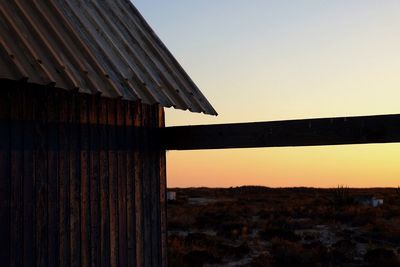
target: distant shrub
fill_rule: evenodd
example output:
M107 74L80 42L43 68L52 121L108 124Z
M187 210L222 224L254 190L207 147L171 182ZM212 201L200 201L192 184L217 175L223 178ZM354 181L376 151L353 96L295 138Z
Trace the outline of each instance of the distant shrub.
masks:
M309 242L311 243L303 244L303 248L307 249L318 250L326 250L326 249L322 242L318 240L314 240L316 241Z
M183 206L174 206L172 209L172 206L169 206L167 216L168 214L168 219L167 221L169 230L186 230L191 228L191 227L195 222L195 218L186 212L187 208ZM194 209L192 212L196 212Z
M193 250L195 251L191 251L184 256L183 258L185 265L185 266L192 267L201 267L206 264L213 264L218 263L221 261L216 257L211 253L212 252Z
M332 215L333 215L332 219L337 222L339 222L353 225L354 226L361 226L366 224L371 220L371 216L364 216L366 215L370 215L372 210L368 207L356 205L346 205L348 206L342 206L340 209L336 209L332 211Z
M353 237L354 241L359 242L357 243L367 244L369 241L368 237L362 235L358 235Z
M168 252L168 266L175 267L185 267L186 264L185 263L183 257L185 256L182 253L174 250L169 249Z
M286 240L278 239L274 239L272 242L271 252L274 260L277 267L289 267L293 266L300 267L307 267L314 266L313 264L314 260L311 254L304 249L301 244L293 242Z
M168 237L168 248L173 248L175 252L176 251L180 252L185 250L186 246L185 242L185 238L180 236L175 235L171 235L169 236Z
M231 251L235 258L241 258L250 253L250 248L247 243L242 243L242 244L236 247L233 247L233 249Z
M331 267L338 266L343 266L333 264L329 256L330 256L325 246L321 242L316 242L312 244L304 245L298 242L294 242L286 240L278 239L273 239L271 249L271 254L275 263L275 266L280 267L323 267L327 266Z
M368 267L379 267L383 266L398 267L400 266L400 260L398 256L391 250L383 248L378 248L370 250L369 250L364 257L365 262L366 262Z
M330 257L332 262L338 264L348 263L353 261L356 254L355 247L355 243L348 239L342 239L333 244L333 245L330 251Z
M381 219L376 219L372 221L365 228L367 232L367 235L375 239L382 239L396 244L400 244L400 218L398 219L387 220Z
M293 230L288 229L284 228L272 227L274 228L270 228L263 230L259 231L259 237L263 240L269 241L275 238L284 239L282 240L296 241L300 240L300 237L295 234Z
M304 233L302 236L304 241L308 241L308 242L312 241L319 240L320 236L320 233L316 232L318 233L311 232L313 233Z
M246 225L242 223L223 223L215 227L216 231L217 231L217 235L227 238L232 239L236 239L241 237L245 237L248 235L249 227Z
M333 196L332 201L335 206L342 206L350 204L353 202L350 196L350 191L348 187L340 186L337 187L337 188L333 190Z
M271 267L276 266L274 260L270 255L266 254L262 254L252 259L252 261L246 266L249 267Z
M196 220L195 224L197 228L203 229L210 228L214 228L222 223L230 221L235 221L235 219L237 219L231 211L227 211L225 208L224 210L217 208L208 208L206 212L202 213L196 217L195 221Z
M219 244L216 248L216 252L221 256L232 259L237 260L241 259L250 253L250 249L247 243L245 243L245 242L238 246L235 246L223 244Z

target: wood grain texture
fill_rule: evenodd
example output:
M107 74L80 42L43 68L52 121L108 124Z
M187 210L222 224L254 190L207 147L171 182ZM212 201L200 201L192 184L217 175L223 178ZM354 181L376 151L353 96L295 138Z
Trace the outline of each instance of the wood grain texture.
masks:
M126 141L127 139L125 129L125 107L126 103L122 101L117 107L117 124L118 128L117 135L118 145L117 160L118 164L117 168L118 178L118 221L118 225L119 253L119 267L127 267L127 254L128 250L127 235L127 172L127 165L126 150L122 148L126 147Z
M99 118L99 122L100 148L101 146L99 159L100 161L100 195L101 217L101 231L100 235L101 253L101 262L100 266L105 267L110 266L110 220L109 197L109 171L108 164L109 160L108 155L108 137L107 124L108 120L107 113L108 108L106 99L100 99Z
M144 223L143 212L143 174L142 163L143 159L141 156L141 154L143 143L141 139L141 132L138 130L134 134L134 140L135 144L134 157L135 171L134 175L135 179L135 202L136 236L136 253L137 257L136 262L137 266L143 266L144 256L143 258L144 244L144 238L143 227ZM134 103L134 126L138 129L142 126L142 106L138 103Z
M100 232L100 224L101 220L100 215L100 181L99 177L100 175L100 159L99 155L100 153L98 149L100 140L100 133L98 125L99 117L99 107L100 103L98 96L91 96L89 99L89 126L90 132L89 136L90 142L90 178L89 182L90 194L90 218L91 223L90 228L91 266L96 267L100 265L101 260L100 247L101 243Z
M165 155L154 135L155 129L163 126L162 108L119 100L115 100L23 83L16 83L0 92L0 225L1 229L0 252L1 265L14 266L166 266L166 242L165 219L159 216L165 216Z
M59 248L59 256L60 258L59 263L60 267L66 267L71 265L71 253L69 246L71 238L70 229L70 187L70 177L69 173L70 169L70 161L68 148L70 144L70 138L71 130L68 126L68 117L71 111L71 102L72 100L70 95L66 93L59 93L63 100L58 99L57 102L59 106L59 118L60 122L66 122L58 124L59 145L61 149L58 154L59 156L59 166L58 170L59 174L59 240L60 243Z
M11 92L11 99L13 99L11 113L11 192L10 204L11 208L10 220L10 233L11 237L10 248L10 255L11 259L10 266L22 266L23 262L23 183L23 151L16 148L21 147L23 140L23 124L18 122L23 115L23 109L22 105L15 105L21 101L22 103L23 95L20 89L16 88Z
M150 175L149 179L150 183L149 190L150 199L150 203L152 203L150 216L154 226L151 226L152 230L151 232L152 254L152 259L151 266L160 266L160 259L162 258L156 255L161 255L160 243L158 243L161 230L160 219L160 178L160 170L158 162L160 156L157 149L157 139L152 136L153 132L158 126L158 117L157 106L153 105L150 110L148 123L149 129L149 146L154 148L149 150L150 152L150 162L153 162L154 165L149 166L149 171Z
M150 191L151 181L151 172L150 168L151 160L151 153L146 148L149 142L148 137L144 132L140 132L140 139L143 144L139 147L142 160L142 205L143 227L143 266L150 266L153 258L152 252L153 248L152 245L151 230L151 211L152 207ZM143 106L142 111L142 127L146 128L148 125L150 106Z
M47 95L47 137L48 147L54 148L47 151L48 170L47 168L48 176L48 219L47 223L48 231L48 266L55 266L59 265L59 235L60 226L59 223L59 180L58 163L59 159L58 156L60 150L58 146L59 142L58 127L51 126L55 124L59 121L59 106L58 101L60 98L58 92Z
M134 104L130 102L127 102L125 108L125 127L126 143L128 147L132 147L133 149L128 150L126 154L126 164L127 168L126 177L126 185L127 193L126 198L127 210L126 214L127 218L127 244L128 248L127 255L127 266L136 266L136 225L135 202L135 167L134 128Z
M168 261L167 254L167 201L166 196L167 182L166 177L167 179L166 172L166 151L160 148L159 153L159 192L160 214L160 231L161 241L160 245L161 253L161 261L160 266L167 266L167 259ZM165 115L163 107L158 106L157 110L158 112L157 123L158 121L158 128L165 128Z
M48 172L47 149L47 110L48 109L47 102L47 88L39 91L34 91L34 96L36 112L35 129L35 163L36 205L36 242L35 246L36 250L36 266L48 266L48 229L47 225L48 221Z
M24 180L23 189L23 209L24 213L23 218L23 238L24 236L23 245L23 254L24 266L31 266L35 261L35 251L34 247L35 243L35 192L35 165L33 149L24 149L23 154L23 173ZM23 97L23 121L31 121L35 120L35 107L33 102L28 95L24 94ZM23 141L25 147L33 148L34 140L32 132L29 126L25 122L24 126Z
M90 170L89 151L90 140L89 139L89 116L88 112L89 106L89 98L86 96L79 98L80 114L80 168L81 200L80 204L81 218L81 266L89 266L91 261L90 252L90 187L89 174Z
M109 127L108 130L108 143L109 147L108 154L109 180L109 199L110 221L110 266L114 267L118 266L118 243L119 245L118 238L118 182L117 153L115 150L117 143L117 133L115 127ZM116 104L113 100L108 100L107 107L108 111L107 116L107 124L110 126L115 126L117 122L116 119Z
M70 160L69 164L70 176L69 175L70 183L70 216L69 220L70 224L70 244L71 266L81 266L81 227L80 220L81 222L80 209L81 196L80 192L81 190L80 175L80 142L79 138L80 134L79 120L80 109L78 99L79 101L79 95L74 93L71 97L69 120L70 127L69 146L69 154Z
M10 156L10 98L9 91L4 90L0 90L0 119L4 122L0 130L0 233L2 242L0 246L0 261L6 266L10 266L10 200L11 192L10 169L11 165Z

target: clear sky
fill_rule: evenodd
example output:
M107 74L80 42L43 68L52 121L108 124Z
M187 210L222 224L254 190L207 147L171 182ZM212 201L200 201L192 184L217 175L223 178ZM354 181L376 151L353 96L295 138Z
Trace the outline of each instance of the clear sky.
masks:
M262 121L303 118L400 113L400 1L340 0L335 1L311 0L296 1L288 0L133 0L135 5L220 114L216 117L171 109L166 110L167 125L211 124L216 123ZM171 151L167 153L168 187L200 186L223 187L243 185L332 187L340 184L359 187L400 185L400 144L383 145L335 146L329 147L242 149L226 150L188 151L183 152Z

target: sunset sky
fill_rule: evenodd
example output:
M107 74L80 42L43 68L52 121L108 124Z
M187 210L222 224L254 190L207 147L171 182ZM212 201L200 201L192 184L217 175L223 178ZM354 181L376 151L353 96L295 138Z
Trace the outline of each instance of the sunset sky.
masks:
M170 109L166 110L167 126L179 125L281 120L287 119L400 113L400 0L373 1L365 0L349 1L225 0L134 0L135 5L219 113L217 117ZM243 185L335 187L339 184L354 187L383 187L400 185L400 144L382 145L334 146L325 147L241 149L167 152L168 187L204 186L213 187L226 187Z

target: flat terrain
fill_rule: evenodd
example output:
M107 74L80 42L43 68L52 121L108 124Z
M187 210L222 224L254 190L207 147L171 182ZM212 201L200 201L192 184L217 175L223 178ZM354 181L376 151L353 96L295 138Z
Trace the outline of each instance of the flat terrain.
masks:
M226 189L193 188L187 189L168 189L177 193L177 200L168 202L168 224L169 266L301 266L331 266L400 266L400 190L395 188L359 189L350 189L341 187L333 189L293 188L274 189L262 187L239 187ZM363 202L374 197L384 201L382 205L375 207Z

